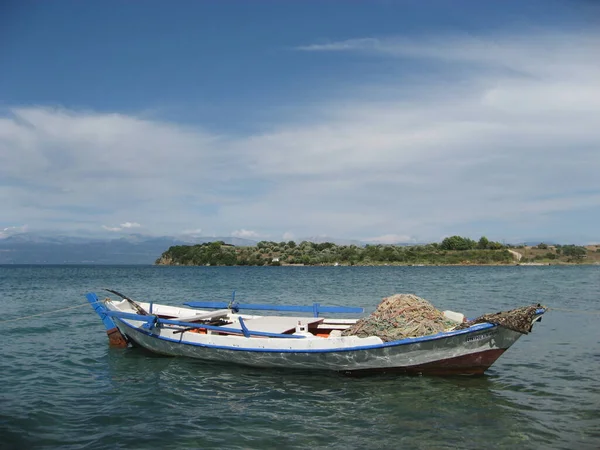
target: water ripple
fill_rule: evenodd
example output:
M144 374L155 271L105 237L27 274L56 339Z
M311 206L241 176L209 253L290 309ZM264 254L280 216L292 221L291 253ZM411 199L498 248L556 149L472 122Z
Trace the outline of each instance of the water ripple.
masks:
M552 311L531 335L525 336L482 378L375 377L355 379L332 374L242 368L185 359L154 356L140 349L109 349L104 331L91 309L72 310L61 316L6 323L0 327L4 368L0 373L0 447L10 449L67 449L224 448L231 449L324 447L328 448L437 449L521 448L592 449L600 448L600 357L596 321L582 314ZM559 307L584 310L595 307L600 280L598 268L453 268L280 268L39 267L35 268L0 268L0 309L12 318L81 303L87 290L108 284L137 298L160 300L164 292L174 295L166 301L175 304L191 299L225 300L229 289L238 288L238 297L260 302L350 304L374 308L380 298L394 292L414 292L434 301L441 309L464 310L469 316L546 299ZM519 292L523 301L515 303L514 292Z

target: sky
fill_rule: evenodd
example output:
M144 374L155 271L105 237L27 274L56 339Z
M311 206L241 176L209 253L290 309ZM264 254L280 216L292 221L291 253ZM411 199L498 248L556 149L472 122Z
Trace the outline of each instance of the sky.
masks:
M542 239L563 243L600 243L600 9L600 3L592 0L468 1L464 0L398 1L111 1L19 1L0 2L0 238L24 231L119 236L123 234L229 236L280 241L319 235L375 242L435 242L454 234L508 242Z

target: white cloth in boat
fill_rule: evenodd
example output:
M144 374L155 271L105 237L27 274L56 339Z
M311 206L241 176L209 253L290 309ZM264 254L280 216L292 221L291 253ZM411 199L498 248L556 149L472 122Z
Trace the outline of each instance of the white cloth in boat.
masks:
M308 327L309 325L322 322L325 318L308 317L310 318L300 317L272 316L263 316L259 318L243 320L249 331L267 332L280 334L295 330L299 322Z

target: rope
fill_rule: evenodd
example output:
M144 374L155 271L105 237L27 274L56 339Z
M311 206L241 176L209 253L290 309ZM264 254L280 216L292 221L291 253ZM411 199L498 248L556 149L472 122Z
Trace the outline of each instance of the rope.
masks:
M70 310L82 307L88 305L92 304L91 302L87 302L82 304L70 307L54 310L36 314L5 320L0 321L0 323L3 323L16 321L23 320L31 318L36 317L53 314L59 312ZM98 301L96 302L92 302L95 303L99 303L102 301Z
M547 309L550 310L575 313L586 314L600 314L600 311L599 311L577 310L551 307Z

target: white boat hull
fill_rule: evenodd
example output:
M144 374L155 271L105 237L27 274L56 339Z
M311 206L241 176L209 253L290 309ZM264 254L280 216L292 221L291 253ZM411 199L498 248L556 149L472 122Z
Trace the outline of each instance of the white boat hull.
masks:
M121 333L138 345L158 354L174 356L182 356L211 361L227 362L256 367L263 367L337 371L350 374L377 372L395 372L433 374L483 374L522 334L503 327L486 324L475 325L469 329L427 337L406 339L400 341L345 347L302 348L304 339L285 340L286 348L274 348L274 341L281 345L282 339L245 337L241 336L221 336L217 339L208 335L187 332L173 335L173 330L158 328L150 331L135 325L132 321L117 319L116 323ZM263 348L256 348L257 342L249 341L259 341ZM311 340L328 341L320 338ZM222 343L214 341L229 340Z

